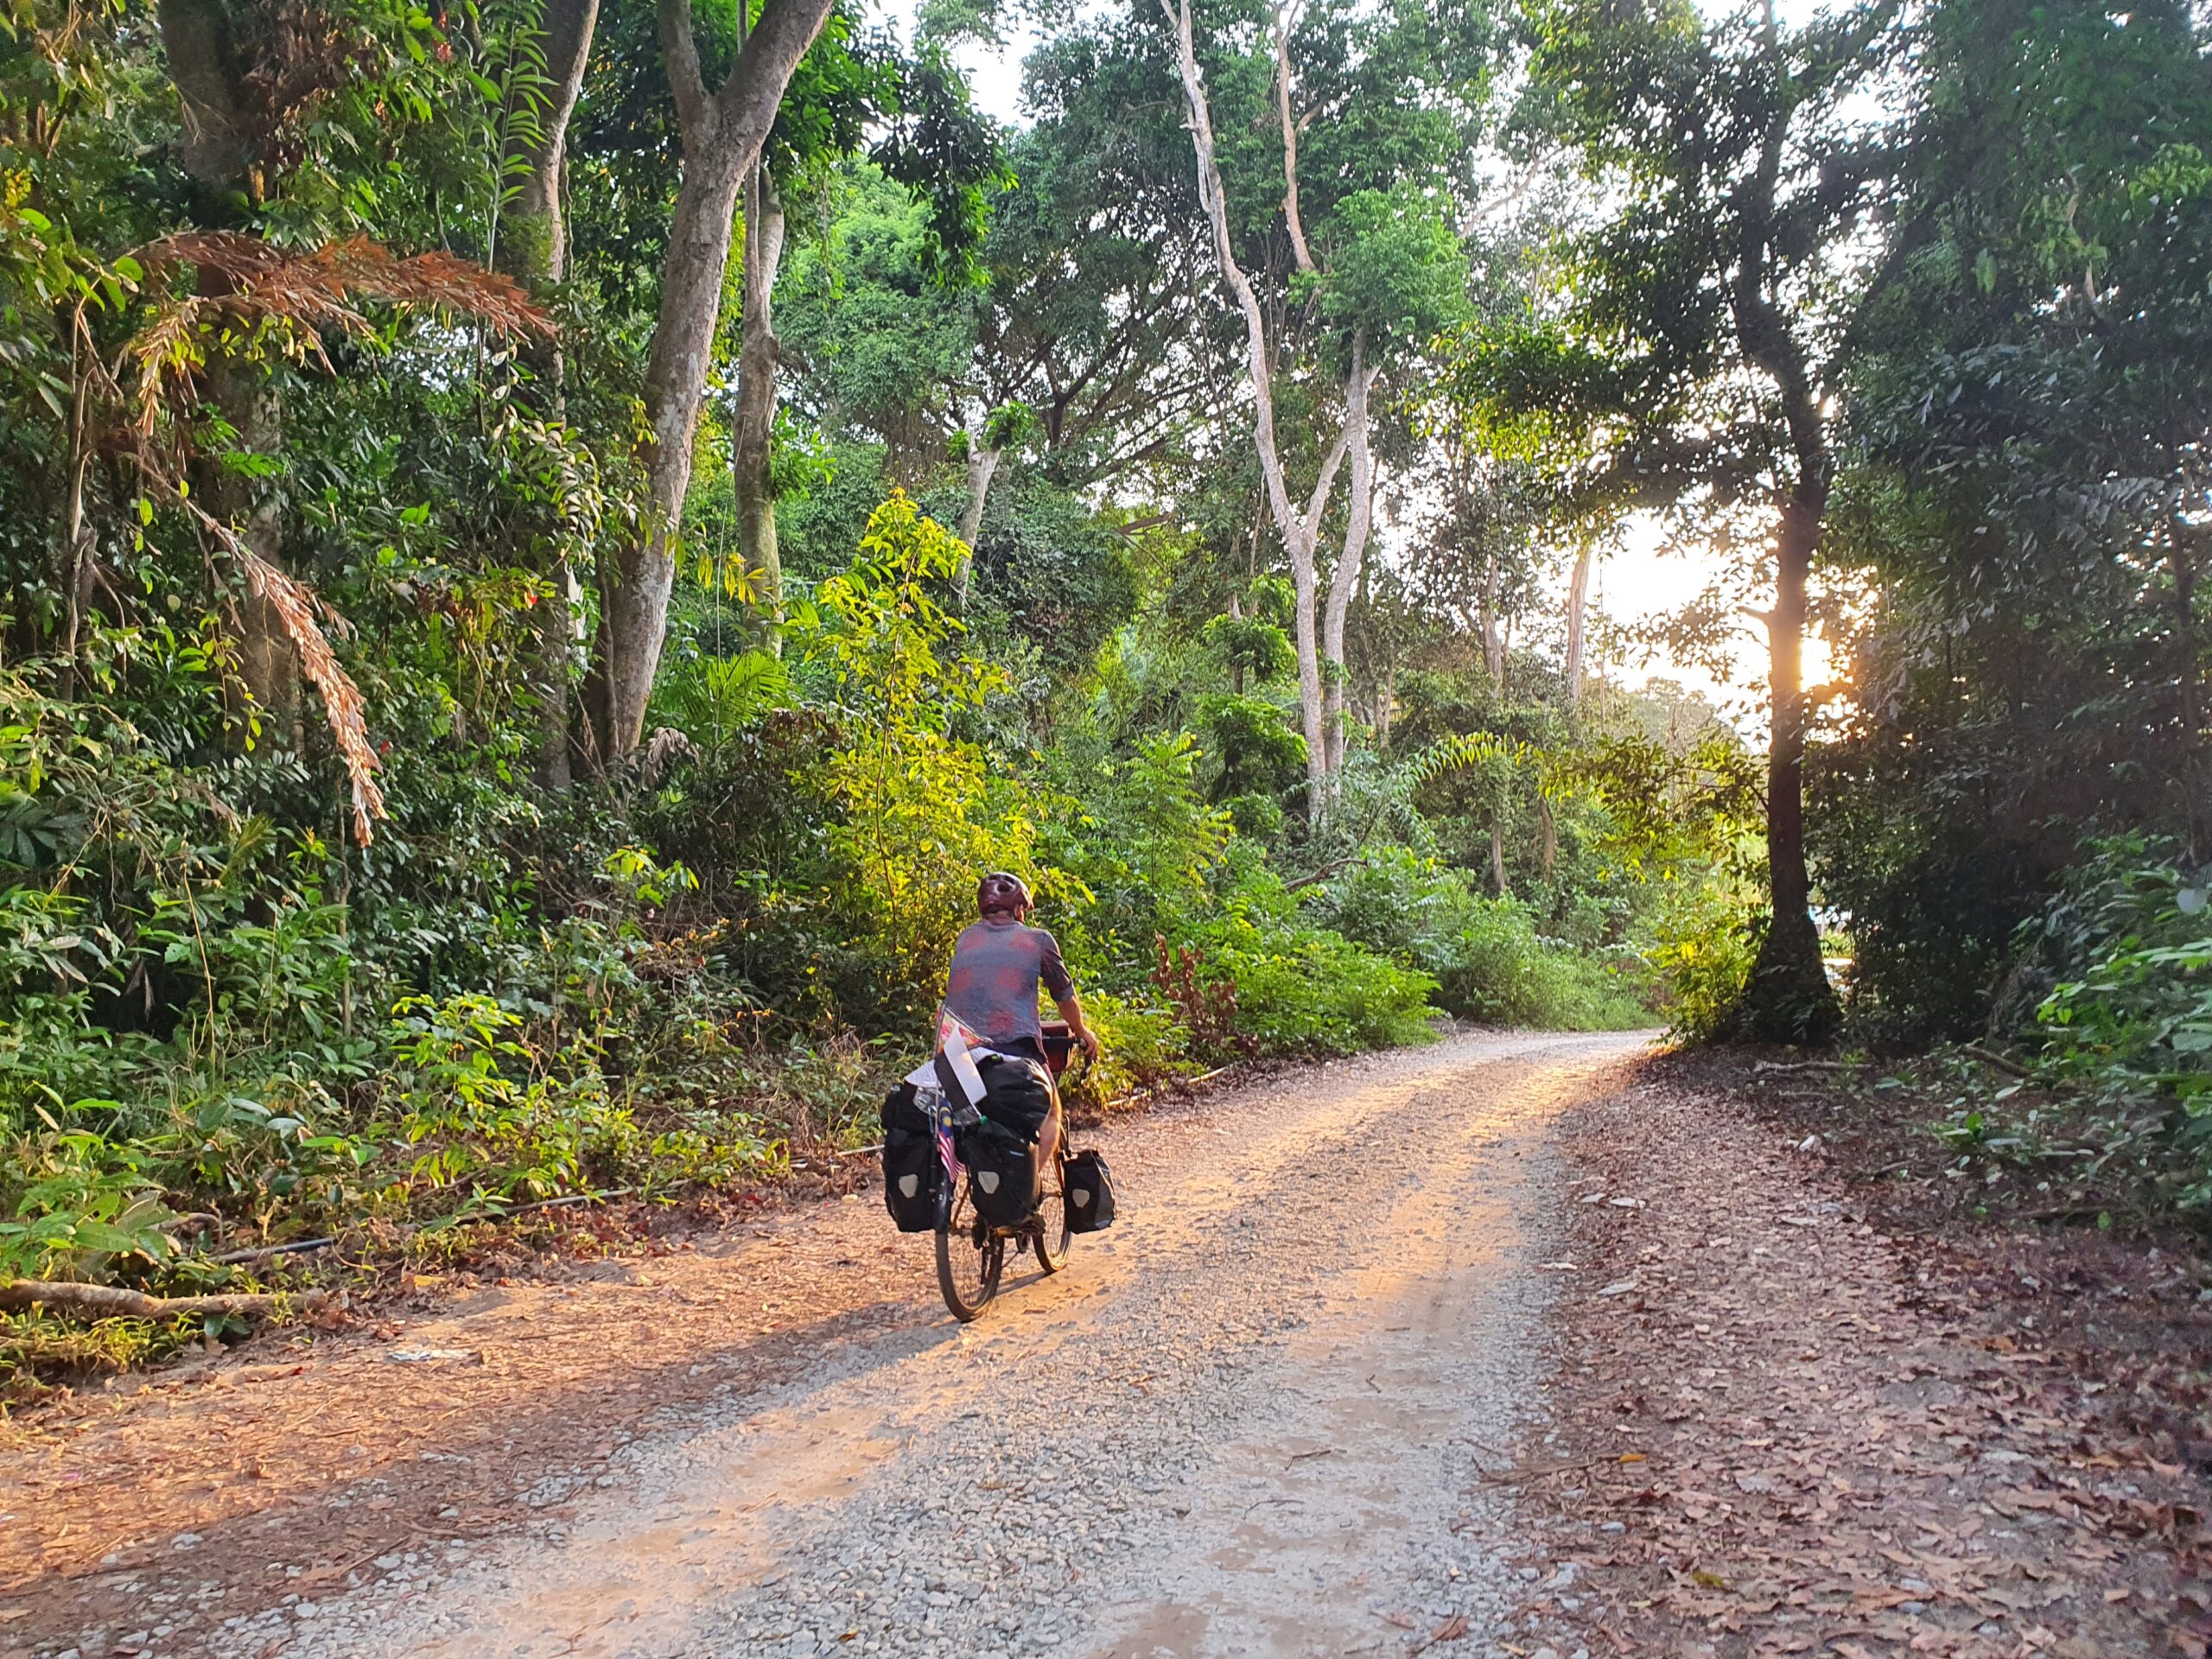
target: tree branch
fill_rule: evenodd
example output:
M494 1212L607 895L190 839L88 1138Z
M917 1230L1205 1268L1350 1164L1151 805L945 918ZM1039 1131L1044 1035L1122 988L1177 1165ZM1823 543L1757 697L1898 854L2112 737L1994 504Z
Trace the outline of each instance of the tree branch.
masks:
M285 1304L303 1308L318 1307L328 1300L327 1292L312 1291L296 1297L262 1294L237 1294L162 1298L118 1287L27 1280L0 1286L0 1311L17 1311L40 1305L109 1317L122 1316L162 1319L181 1316L241 1315L274 1313Z
M747 37L746 45L715 99L716 118L731 143L756 149L766 139L793 71L826 22L831 0L764 0L761 14Z
M690 0L658 0L658 20L667 72L677 111L679 130L685 151L713 134L714 109L705 84L692 22Z
M1200 199L1209 219L1223 278L1246 322L1249 364L1256 400L1255 437L1271 504L1280 526L1287 534L1299 520L1288 493L1276 445L1269 355L1266 340L1264 315L1254 288L1236 257L1227 218L1224 189L1217 159L1217 151L1202 78L1196 59L1190 0L1160 0L1161 9L1177 34L1179 68L1197 162Z
M1299 200L1297 137L1300 124L1294 121L1291 106L1291 68L1287 46L1287 28L1283 4L1277 3L1273 13L1277 70L1277 103L1283 142L1283 167L1286 188L1283 207L1298 270L1311 274L1317 270L1304 232Z

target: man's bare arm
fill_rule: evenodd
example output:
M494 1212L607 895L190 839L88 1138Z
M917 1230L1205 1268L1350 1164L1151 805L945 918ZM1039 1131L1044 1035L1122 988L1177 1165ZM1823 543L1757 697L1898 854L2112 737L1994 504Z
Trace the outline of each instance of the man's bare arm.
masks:
M1077 993L1071 988L1066 996L1057 1000L1056 1006L1059 1016L1068 1026L1071 1033L1083 1046L1088 1058L1095 1064L1100 1053L1100 1041L1085 1020Z

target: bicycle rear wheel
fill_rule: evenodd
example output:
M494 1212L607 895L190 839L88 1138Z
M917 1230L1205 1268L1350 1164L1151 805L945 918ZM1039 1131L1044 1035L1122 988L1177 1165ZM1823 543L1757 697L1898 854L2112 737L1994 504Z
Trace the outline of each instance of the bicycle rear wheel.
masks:
M1006 1241L993 1235L973 1212L964 1182L955 1196L949 1221L936 1230L936 1256L940 1289L949 1310L961 1323L974 1320L995 1296L1003 1270Z
M1054 1177L1046 1188L1032 1237L1040 1269L1046 1274L1057 1274L1065 1265L1072 1238L1066 1201L1066 1170L1064 1144L1060 1153L1054 1160Z

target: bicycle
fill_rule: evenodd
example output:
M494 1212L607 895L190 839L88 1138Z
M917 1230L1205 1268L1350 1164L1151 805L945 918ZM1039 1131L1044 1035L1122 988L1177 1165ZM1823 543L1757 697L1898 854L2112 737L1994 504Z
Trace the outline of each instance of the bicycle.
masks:
M1012 1226L995 1226L982 1220L972 1202L967 1171L957 1155L957 1132L979 1120L976 1109L962 1096L956 1104L939 1090L923 1090L918 1102L931 1118L943 1177L938 1185L935 1249L939 1287L950 1312L962 1324L974 1320L997 1295L1009 1246L1033 1250L1041 1272L1050 1276L1062 1270L1073 1238L1066 1200L1068 1133L1057 1085L1073 1041L1057 1020L1046 1024L1047 1079L1058 1130L1052 1168L1046 1173L1038 1209L1026 1220Z

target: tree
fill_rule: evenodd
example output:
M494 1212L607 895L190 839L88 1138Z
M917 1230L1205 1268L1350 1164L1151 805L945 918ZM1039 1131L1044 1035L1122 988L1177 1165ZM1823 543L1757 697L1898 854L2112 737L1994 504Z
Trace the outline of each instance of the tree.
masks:
M921 245L925 264L938 283L957 289L981 279L976 253L984 232L989 194L1012 185L996 131L972 109L965 85L940 41L925 37L913 60L904 62L879 49L856 49L842 19L835 17L785 94L785 104L747 185L738 392L733 422L733 462L739 550L767 613L779 614L783 594L772 454L780 350L772 326L772 295L785 238L785 196L810 187L834 162L857 153L868 126L882 129L869 158L927 210Z
M1345 359L1345 422L1349 435L1349 492L1342 548L1332 578L1319 645L1325 674L1323 715L1330 772L1342 766L1345 736L1343 715L1345 628L1353 595L1359 587L1376 494L1374 401L1376 382L1387 371L1413 369L1431 342L1468 315L1468 258L1448 219L1448 199L1423 182L1356 193L1339 205L1330 223L1329 268L1320 298L1321 315L1332 327ZM1286 166L1294 173L1295 144L1286 139Z
M978 536L991 482L1004 454L1025 442L1036 427L1034 414L1027 405L1016 402L1000 404L988 412L976 432L963 432L950 458L966 464L966 494L957 530L958 539L968 550L960 556L954 579L956 594L963 606L968 598L975 541Z
M598 20L599 0L547 0L536 32L516 26L517 37L507 41L512 157L503 153L499 182L505 193L493 238L495 264L542 302L565 280L568 264L568 229L563 211L569 130L583 86ZM540 710L537 778L555 790L567 788L571 778L570 663L574 613L569 597L575 581L564 537L547 537L546 601L537 607L532 680ZM540 336L527 354L534 385L521 395L542 420L559 417L563 371L556 336Z
M2158 4L2112 14L2000 0L1974 0L1929 11L1916 22L1894 241L1847 384L1847 448L1826 557L1868 596L1846 639L1859 696L1813 757L1814 852L1824 888L1853 918L1854 1019L1890 1042L1980 1034L2005 1000L2020 1017L2014 938L2092 837L2146 832L2172 837L2183 860L2205 856L2212 814L2200 680L2207 661L2201 582L2212 508L2211 169L2212 69L2202 11Z
M212 0L163 0L157 12L164 51L186 118L178 157L203 196L202 222L224 229L244 221L271 188L277 128L304 99L300 91L264 115L255 108L254 79L265 71L273 44L259 17ZM234 435L238 455L271 463L283 447L282 400L264 373L237 351L220 346L210 356L206 376L209 401ZM249 693L289 734L298 715L299 663L275 607L258 591L250 591L240 602L242 671ZM254 556L281 568L283 530L274 490L257 487L245 469L218 463L205 468L201 483L217 516L240 525L239 533ZM219 295L224 280L219 269L206 267L201 276Z
M1371 24L1346 13L1327 15L1316 30L1316 63L1327 73L1313 112L1294 114L1294 60L1287 19L1280 9L1270 15L1268 79L1284 184L1281 204L1287 258L1278 264L1281 284L1265 303L1239 256L1219 147L1198 54L1190 0L1160 0L1173 34L1186 113L1217 270L1245 324L1246 369L1255 402L1254 436L1270 513L1290 564L1295 590L1301 718L1307 746L1308 813L1318 820L1326 810L1330 776L1342 757L1341 689L1342 631L1371 522L1373 491L1371 396L1390 345L1421 345L1464 303L1465 268L1440 208L1440 188L1463 160L1472 115L1465 102L1469 70L1445 65L1446 85L1419 71L1438 33L1465 47L1466 15L1389 14ZM1344 416L1302 507L1294 500L1278 433L1276 380L1299 357L1289 338L1300 312L1317 313L1325 326L1302 342L1341 395ZM1317 194L1300 166L1301 128L1323 107L1336 111L1319 235L1309 240L1304 213ZM1350 458L1352 486L1327 619L1321 618L1317 550L1338 473ZM1381 146L1374 123L1395 118L1400 142ZM1313 250L1338 254L1325 271Z
M1882 64L1898 7L1879 0L1785 30L1770 3L1710 21L1685 0L1624 8L1567 0L1535 11L1532 117L1573 146L1593 187L1620 206L1577 240L1575 280L1562 304L1476 362L1473 377L1503 408L1549 414L1587 441L1599 459L1583 486L1591 501L1661 503L1700 492L1721 505L1759 505L1773 511L1774 605L1767 613L1770 701L1766 838L1772 910L1739 1014L1746 1033L1789 1040L1825 1037L1839 1017L1813 920L1802 815L1806 711L1802 666L1808 584L1836 469L1834 412L1851 309L1867 287L1858 234L1889 152L1850 105Z
M671 226L651 351L645 374L645 523L616 550L603 582L594 720L602 755L624 761L638 747L660 655L693 460L693 440L709 376L740 189L760 155L793 72L827 20L832 0L766 0L718 88L709 91L688 0L658 0L658 16L684 161Z
M1020 185L995 205L983 256L988 281L976 291L971 400L982 411L1024 405L1033 413L1039 466L1058 485L1078 490L1104 486L1134 492L1181 482L1191 444L1210 435L1198 430L1218 348L1199 312L1195 289L1210 238L1193 192L1187 140L1160 94L1155 30L1096 24L1049 39L1027 60L1027 82L1036 124L1011 138L1007 160Z

